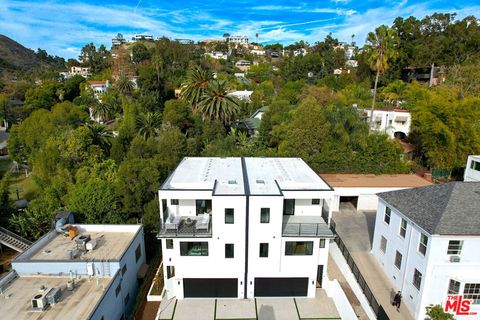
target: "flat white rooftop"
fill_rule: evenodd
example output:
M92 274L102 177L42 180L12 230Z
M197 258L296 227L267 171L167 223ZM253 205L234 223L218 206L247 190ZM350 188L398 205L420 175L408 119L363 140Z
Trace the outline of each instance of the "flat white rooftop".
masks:
M90 235L91 239L97 242L95 249L84 253L72 260L119 260L141 227L140 225L75 225L79 231L79 235L84 234ZM43 261L48 260L70 260L69 251L78 248L75 241L78 237L71 239L54 231L52 231L44 237L40 239L29 249L17 257L18 261L33 260Z
M247 177L250 194L271 195L280 195L282 190L332 190L328 184L320 177L300 158L243 158L243 163L241 158L184 158L172 174L162 186L161 190L212 190L215 195L245 195L245 177Z
M22 276L12 281L2 288L4 296L0 296L0 314L2 320L18 320L23 319L28 320L45 319L87 319L103 295L111 279L110 277L99 278L98 280L85 278L75 279L75 289L71 291L66 290L67 281L71 279L68 277L58 277ZM39 291L42 286L49 288L61 288L62 292L59 302L43 311L34 311L32 308L31 299L40 292Z

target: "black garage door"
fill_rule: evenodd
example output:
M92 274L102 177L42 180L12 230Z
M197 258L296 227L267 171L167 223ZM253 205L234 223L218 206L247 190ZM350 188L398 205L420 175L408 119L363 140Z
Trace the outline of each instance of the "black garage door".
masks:
M238 279L210 279L188 278L183 279L184 295L185 298L207 298L226 297L230 297L234 298L238 297Z
M254 295L257 297L287 297L296 296L300 297L307 296L308 288L308 278L255 278L255 286Z

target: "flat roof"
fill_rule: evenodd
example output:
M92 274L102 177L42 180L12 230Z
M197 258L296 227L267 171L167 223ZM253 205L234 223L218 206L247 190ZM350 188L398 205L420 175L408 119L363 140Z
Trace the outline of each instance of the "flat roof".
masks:
M38 276L22 276L15 279L2 288L4 296L0 305L0 312L2 320L16 320L23 319L27 320L46 319L87 319L103 295L112 278L106 277L92 279L85 277L79 279L75 279L75 288L72 292L65 289L70 277ZM31 302L32 298L39 293L42 286L48 287L47 291L52 288L61 288L61 295L60 300L57 304L50 306L44 311L33 311Z
M321 174L320 176L328 182L333 188L346 187L360 187L383 188L396 188L400 187L411 188L432 185L432 183L423 178L413 174L383 174L379 175L367 174Z
M245 195L245 178L247 178L250 194L275 195L280 195L282 190L322 190L329 191L333 189L320 177L300 158L200 158L187 158L182 160L175 170L162 186L160 190L213 190L213 195Z
M91 239L96 241L96 246L94 250L85 252L72 260L119 260L141 227L140 225L76 225L79 230L79 234L90 235ZM77 245L75 241L78 237L71 239L53 230L43 238L39 239L33 246L18 257L18 261L33 260L43 261L60 260L71 260L69 257L69 250L77 249Z
M305 190L331 190L330 186L320 177L300 158L245 158L246 168L249 183L250 193L254 195L257 194L281 194L281 190L296 190L300 191Z

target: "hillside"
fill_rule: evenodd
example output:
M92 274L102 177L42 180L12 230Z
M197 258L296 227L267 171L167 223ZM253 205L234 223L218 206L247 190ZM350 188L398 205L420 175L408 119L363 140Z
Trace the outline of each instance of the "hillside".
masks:
M20 72L28 72L38 68L47 69L58 67L63 64L63 59L61 58L49 56L46 52L42 51L42 55L34 51L25 47L19 43L5 36L0 34L0 74Z

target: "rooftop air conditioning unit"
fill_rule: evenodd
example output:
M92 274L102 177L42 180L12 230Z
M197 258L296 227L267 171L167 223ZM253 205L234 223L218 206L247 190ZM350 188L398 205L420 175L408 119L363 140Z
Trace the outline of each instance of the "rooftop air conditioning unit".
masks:
M45 295L48 304L53 305L54 305L59 302L61 295L61 288L53 288Z
M460 256L454 255L456 256L450 256L450 262L455 263L459 263L461 261Z
M31 302L33 309L38 309L43 310L46 308L47 304L47 300L44 294L45 293L38 293L32 298Z

